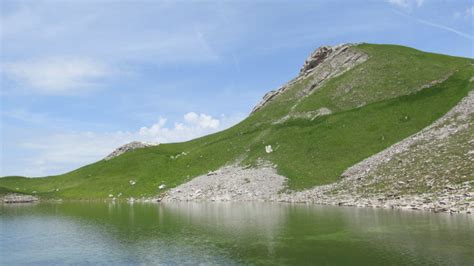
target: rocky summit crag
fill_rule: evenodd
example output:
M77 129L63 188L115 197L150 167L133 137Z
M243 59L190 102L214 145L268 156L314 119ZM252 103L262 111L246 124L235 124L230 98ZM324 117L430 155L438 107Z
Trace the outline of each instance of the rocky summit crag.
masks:
M141 148L144 148L154 146L154 145L137 141L133 141L118 148L103 159L105 160L109 160L121 155L125 153L126 152Z
M252 111L252 114L262 108L276 97L282 94L296 83L297 83L311 75L311 80L304 90L299 93L299 97L303 97L312 92L316 88L331 78L339 75L352 68L356 65L363 62L368 58L367 54L357 50L349 49L354 44L343 44L334 47L328 46L323 46L319 48L307 58L297 77L281 87L277 90L273 90L264 95L262 101L255 106Z
M320 47L306 59L297 77L277 89L266 94L246 119L226 130L186 142L150 146L142 143L132 143L119 148L103 160L61 175L34 179L14 176L0 178L0 194L33 194L42 199L87 199L173 201L241 201L256 200L311 203L350 206L394 208L456 213L473 213L474 157L473 100L474 60L424 52L403 46L367 44L363 43Z

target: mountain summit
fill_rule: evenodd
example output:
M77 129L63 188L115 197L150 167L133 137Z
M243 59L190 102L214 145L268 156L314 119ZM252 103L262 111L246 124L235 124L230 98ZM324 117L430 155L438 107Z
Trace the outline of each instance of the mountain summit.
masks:
M298 95L300 98L306 96L319 86L323 85L326 81L341 74L359 64L367 60L368 55L361 51L354 49L348 49L354 44L342 44L337 46L323 46L315 50L306 60L300 71L299 75L294 79L275 91L271 91L265 95L260 103L253 108L252 113L253 113L265 106L265 105L276 97L282 94L296 83L311 76L311 80L305 89L302 90Z

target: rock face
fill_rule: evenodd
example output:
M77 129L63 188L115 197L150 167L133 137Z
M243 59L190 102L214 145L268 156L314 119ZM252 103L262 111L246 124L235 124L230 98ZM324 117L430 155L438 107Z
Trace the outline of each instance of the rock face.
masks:
M349 47L348 45L344 45L340 46L333 47L329 46L324 46L320 47L317 49L306 59L304 64L300 70L300 75L314 68L320 64L332 53L340 48L342 48L341 52L342 51L343 51Z
M349 70L359 64L366 61L368 57L366 54L356 49L352 49L353 44L344 44L336 46L323 46L314 51L306 60L297 77L281 87L277 90L273 90L265 94L261 102L254 107L251 114L255 113L277 97L282 94L294 84L306 78L310 78L310 82L308 84L298 95L299 98L305 97L324 84L328 80L341 74Z
M145 143L136 141L134 141L119 147L111 153L106 157L103 159L106 160L106 161L121 155L124 154L124 153L135 149L148 147L155 146L155 145Z

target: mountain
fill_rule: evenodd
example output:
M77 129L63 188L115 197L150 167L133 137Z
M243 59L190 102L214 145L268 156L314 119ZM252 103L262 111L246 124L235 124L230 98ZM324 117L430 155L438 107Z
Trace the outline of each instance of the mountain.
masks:
M308 57L296 78L276 90L267 93L246 119L227 130L182 143L163 144L156 146L140 145L110 158L83 167L62 175L31 179L23 177L4 177L0 179L0 192L34 193L43 198L98 199L112 197L155 197L160 194L166 199L203 199L207 194L215 200L238 199L276 199L290 201L314 201L322 195L337 194L342 198L349 192L355 195L379 195L398 197L402 195L420 195L424 193L455 193L462 195L463 202L471 198L474 170L472 96L474 69L474 59L428 53L402 46L367 44L363 43L320 47Z

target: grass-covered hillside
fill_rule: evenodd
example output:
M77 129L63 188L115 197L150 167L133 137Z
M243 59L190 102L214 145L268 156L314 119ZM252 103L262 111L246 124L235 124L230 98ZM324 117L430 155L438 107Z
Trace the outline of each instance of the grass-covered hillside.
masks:
M0 179L0 193L11 191L23 193L35 193L42 197L98 199L121 193L121 197L154 196L163 191L158 188L162 183L171 188L195 177L228 164L255 165L260 158L276 165L279 173L287 177L289 189L299 190L337 181L345 169L366 158L419 131L445 114L473 89L471 79L474 75L474 60L423 52L402 46L361 44L347 48L351 52L367 56L367 60L341 74L314 85L316 76L320 78L325 66L313 73L303 75L285 90L237 125L221 132L186 142L161 145L134 150L107 161L103 160L62 175L41 178L5 177ZM265 145L272 145L273 153L265 153ZM317 115L320 110L327 110L323 115ZM136 185L130 185L129 180L136 180ZM324 64L331 65L328 58Z

